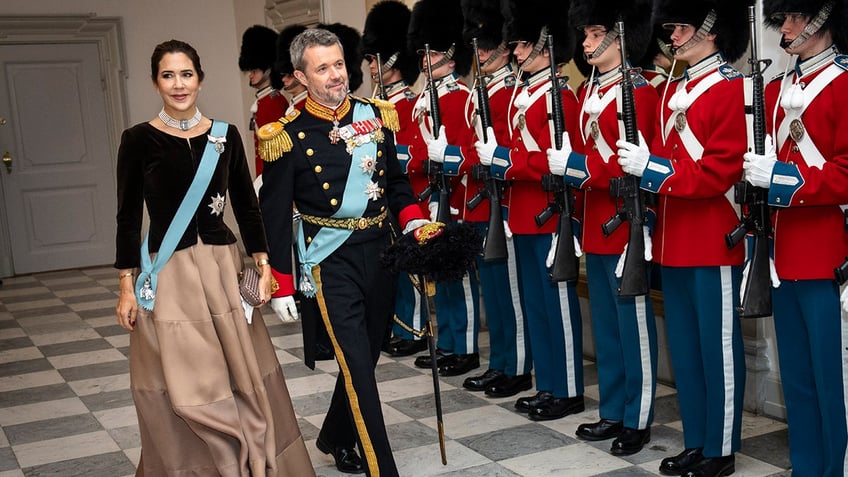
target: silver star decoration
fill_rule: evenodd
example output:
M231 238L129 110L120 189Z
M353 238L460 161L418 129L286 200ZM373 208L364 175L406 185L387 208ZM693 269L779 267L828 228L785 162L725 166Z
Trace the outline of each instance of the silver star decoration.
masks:
M370 200L374 201L378 200L381 196L381 189L379 185L375 182L371 181L366 187L365 193L369 198Z
M373 174L376 169L376 162L373 157L369 156L370 155L366 155L361 158L361 162L359 166L364 174Z
M226 203L226 198L219 193L215 196L211 197L211 202L208 206L211 208L210 214L219 215L223 214Z

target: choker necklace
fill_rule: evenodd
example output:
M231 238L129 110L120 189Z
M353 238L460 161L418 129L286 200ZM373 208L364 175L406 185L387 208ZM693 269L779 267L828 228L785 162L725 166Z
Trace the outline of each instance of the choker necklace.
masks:
M173 118L165 112L164 107L159 113L159 117L165 125L177 129L184 131L187 131L195 126L199 123L202 116L198 108L197 107L194 116L190 119L178 120Z

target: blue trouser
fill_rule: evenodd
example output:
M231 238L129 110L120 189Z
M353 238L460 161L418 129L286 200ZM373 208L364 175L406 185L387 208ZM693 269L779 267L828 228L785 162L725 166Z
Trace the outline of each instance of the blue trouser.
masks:
M489 368L501 371L510 376L526 374L532 370L532 358L529 340L527 336L527 321L521 309L517 283L510 280L510 276L516 276L515 251L512 239L507 239L508 256L507 260L488 261L478 258L477 267L490 340L490 357ZM488 227L487 222L473 222L484 237Z
M741 266L671 267L662 266L662 277L668 339L683 427L685 448L703 448L703 454L707 457L727 456L739 450L741 443L741 424L745 377L745 364L740 322L735 305L739 299L739 287L741 280Z
M656 325L651 302L649 296L619 297L617 291L620 279L615 276L615 269L620 255L586 254L586 267L590 309L596 355L600 399L599 412L601 418L622 421L625 427L636 429L647 429L653 420L653 405L656 387L657 345Z
M556 398L575 397L583 394L582 336L582 322L575 284L557 283L551 281L545 262L552 240L552 234L522 235L513 235L522 312L527 319L531 347L534 358L537 391L550 391Z
M774 292L773 308L781 379L786 407L793 477L822 476L842 476L848 474L845 458L848 435L846 431L845 387L846 381L844 362L848 357L848 324L842 316L838 289L833 280L813 280L793 281L785 280Z
M477 336L479 329L479 285L475 270L471 269L463 276L462 280L453 282L441 282L436 284L436 293L434 297L438 327L438 335L437 346L441 350L458 354L478 353L478 343Z
M404 273L400 273L398 277L398 287L394 310L396 319L402 322L410 328L417 331L423 329L427 321L425 305L421 299L421 295L415 288L408 274ZM394 323L392 332L393 336L403 339L414 339L415 336L398 323Z

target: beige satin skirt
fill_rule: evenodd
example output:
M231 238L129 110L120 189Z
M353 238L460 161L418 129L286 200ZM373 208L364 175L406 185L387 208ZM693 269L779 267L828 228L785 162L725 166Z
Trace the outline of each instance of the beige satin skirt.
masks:
M199 244L175 253L160 273L154 313L141 311L130 340L130 363L131 389L137 411L142 449L137 476L228 476L307 477L315 475L297 423L281 369L260 312L255 309L252 325L247 324L238 292L237 275L243 264L238 247Z

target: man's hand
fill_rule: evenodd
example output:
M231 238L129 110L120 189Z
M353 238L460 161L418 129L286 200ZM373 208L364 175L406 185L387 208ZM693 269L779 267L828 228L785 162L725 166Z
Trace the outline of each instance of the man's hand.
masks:
M563 132L562 137L562 145L561 149L550 148L546 150L547 157L549 168L552 174L559 176L563 176L567 167L568 158L572 152L569 135L567 132Z
M652 262L652 242L651 231L648 226L643 225L644 253L644 257L646 262Z
M765 154L761 155L751 152L744 153L743 174L744 180L757 187L765 188L769 188L774 167L777 161L773 140L769 134L765 139Z
M430 216L430 221L436 222L438 215L438 210L439 206L438 202L428 202L428 208Z
M438 139L432 138L425 138L428 152L428 157L432 162L443 163L446 149L448 145L444 125L441 125L439 131L439 135Z
M298 320L299 316L294 298L291 296L285 296L271 299L270 305L282 322L293 322Z
M426 219L413 219L408 222L404 228L402 232L404 235L424 225L431 223L431 221Z
M743 269L741 282L740 289L740 299L744 299L748 278L751 262L749 259L745 264ZM769 257L769 264L770 278L771 284L773 288L777 288L780 286L781 282L777 274L775 264L773 259Z
M556 250L558 243L558 233L552 234L552 239L551 246L545 260L546 267L548 268L552 267L555 258ZM574 243L575 257L580 258L583 254L582 248L577 237L572 235L572 238Z
M485 166L491 166L494 154L497 147L494 131L492 127L487 127L487 135L488 141L484 142L478 139L474 144L476 150L481 164Z
M649 160L650 154L645 141L640 132L639 135L639 145L634 144L621 139L616 142L619 157L618 162L624 172L638 177L642 176Z

